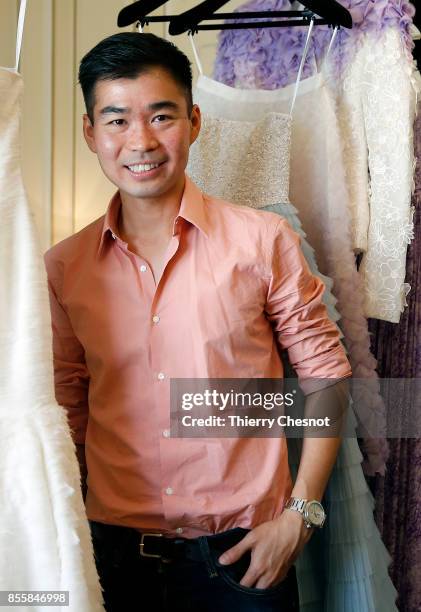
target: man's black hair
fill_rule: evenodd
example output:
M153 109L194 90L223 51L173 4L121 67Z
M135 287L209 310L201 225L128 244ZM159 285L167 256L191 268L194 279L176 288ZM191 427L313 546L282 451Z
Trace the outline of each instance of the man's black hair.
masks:
M191 64L187 56L172 43L151 33L122 32L109 36L101 41L82 58L79 69L78 79L81 86L87 113L92 125L94 124L93 110L95 102L95 84L101 80L112 80L120 78L135 79L141 74L155 67L165 69L173 79L183 90L186 97L188 113L190 117L193 104L192 99L192 77Z

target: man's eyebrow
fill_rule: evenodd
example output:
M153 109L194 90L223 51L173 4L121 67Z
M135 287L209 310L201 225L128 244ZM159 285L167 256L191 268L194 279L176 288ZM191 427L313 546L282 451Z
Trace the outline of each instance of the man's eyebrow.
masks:
M168 108L169 109L176 110L180 109L179 105L175 102L170 100L163 100L161 101L155 102L148 105L148 110L153 111L157 111ZM125 107L118 107L110 105L101 109L99 114L102 116L109 114L124 114L130 112L130 109Z
M152 103L148 105L148 109L152 111L158 111L167 108L174 110L178 110L180 109L179 105L175 102L170 100L164 100L158 102Z
M121 114L126 113L130 110L128 108L112 106L107 106L100 110L100 115L112 114L116 113L117 114Z

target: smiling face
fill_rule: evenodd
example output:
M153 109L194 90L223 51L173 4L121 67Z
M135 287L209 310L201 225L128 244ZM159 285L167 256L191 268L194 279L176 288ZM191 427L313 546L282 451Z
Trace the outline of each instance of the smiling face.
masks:
M182 87L162 68L152 68L133 79L124 78L98 81L95 87L94 124L93 127L87 115L83 116L84 137L91 151L96 153L102 169L107 178L120 189L121 197L157 201L179 196L184 182L184 173L188 159L189 148L196 138L200 129L200 110L195 104L189 117L186 97Z

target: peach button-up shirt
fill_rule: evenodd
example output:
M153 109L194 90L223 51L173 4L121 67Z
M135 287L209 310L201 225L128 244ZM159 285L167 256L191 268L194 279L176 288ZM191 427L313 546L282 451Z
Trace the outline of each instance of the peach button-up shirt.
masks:
M351 373L336 327L329 319L322 301L323 284L309 269L301 251L297 234L277 215L235 205L207 196L186 176L185 189L166 254L165 269L157 287L148 263L119 238L117 230L121 201L118 191L112 199L105 215L48 250L45 256L51 300L55 385L57 402L66 408L75 444L85 444L88 471L87 516L92 520L188 537L220 532L234 527L252 528L279 515L292 489L285 438L170 438L170 378L281 378L284 372L278 350L285 348L299 377L342 378Z

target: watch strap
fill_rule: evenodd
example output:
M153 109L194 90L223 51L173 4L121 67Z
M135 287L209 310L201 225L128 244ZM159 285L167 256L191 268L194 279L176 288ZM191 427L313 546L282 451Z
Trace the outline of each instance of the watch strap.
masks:
M304 511L307 501L306 499L302 499L293 497L290 497L287 501L285 505L285 508L295 510L301 513L302 514L304 514Z

